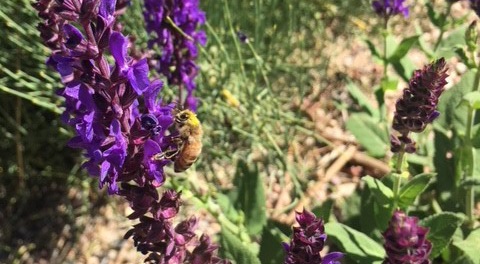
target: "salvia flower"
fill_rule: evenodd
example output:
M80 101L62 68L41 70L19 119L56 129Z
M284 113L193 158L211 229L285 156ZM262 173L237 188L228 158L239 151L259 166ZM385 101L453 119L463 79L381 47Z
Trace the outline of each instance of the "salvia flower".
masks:
M165 180L163 169L171 160L165 159L156 160L152 157L175 146L167 132L173 123L173 104L164 104L157 98L163 84L159 81L150 81L148 77L149 69L146 59L128 56L128 49L134 44L118 30L122 28L116 21L116 16L122 13L129 1L125 0L64 0L39 0L34 4L42 21L38 28L43 39L52 52L47 61L48 65L59 73L64 86L57 93L65 98L65 110L61 119L75 130L76 136L70 140L69 146L84 149L87 160L83 165L91 175L98 178L100 187L107 186L109 193L124 196L129 203L134 212L127 217L140 220L125 236L133 238L138 251L149 255L147 259L160 263L184 263L190 259L204 259L206 263L218 263L219 259L214 254L216 246L208 244L209 240L205 237L199 242L194 232L196 221L194 217L174 225L173 221L179 210L181 195L173 191L167 191L160 196L156 188L162 185ZM197 247L210 249L208 252L200 252Z
M339 252L332 252L321 258L320 252L323 248L327 237L324 231L324 224L322 219L317 217L312 213L304 209L302 213L296 212L296 220L299 225L298 227L293 227L293 237L290 244L284 243L283 244L286 254L284 262L286 264L305 264L309 263L330 264L337 264L341 262L336 261L344 256Z
M182 88L186 88L187 92L185 103L185 107L195 111L197 106L197 100L194 96L193 93L196 86L194 80L198 72L198 67L195 62L198 55L198 51L197 44L205 45L206 41L206 33L196 28L205 23L205 13L199 9L199 0L145 0L144 16L147 31L151 36L149 43L149 48L159 47L161 50L161 56L150 58L155 61L154 68L166 77L169 85L178 86L181 94Z
M428 259L432 249L432 243L425 238L428 232L428 228L422 227L418 225L418 218L407 216L404 212L397 210L393 215L390 221L387 230L383 233L384 241L385 239L384 245L387 256L383 263L386 264L402 264L406 263L415 264L428 264L432 262Z
M409 10L407 6L405 6L405 0L376 0L372 2L372 6L375 12L376 13L381 16L386 18L387 19L392 16L399 14L401 14L405 17L408 17L409 13Z
M409 82L409 86L403 92L403 96L396 103L396 109L393 121L392 128L399 132L400 136L394 135L391 136L391 148L392 152L400 152L403 144L405 152L410 153L416 152L415 143L409 136L410 132L418 133L423 131L427 125L433 122L440 114L436 109L440 96L444 90L444 87L447 83L446 79L448 76L446 73L447 69L445 60L442 58L425 66L423 69L415 71Z

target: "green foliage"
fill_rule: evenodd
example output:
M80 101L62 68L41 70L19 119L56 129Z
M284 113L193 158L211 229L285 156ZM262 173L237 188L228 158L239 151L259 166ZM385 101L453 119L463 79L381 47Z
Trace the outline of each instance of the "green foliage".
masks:
M465 240L459 241L454 241L453 244L456 247L465 254L465 258L463 263L480 263L480 254L478 254L480 251L480 229L475 229L477 230L472 231Z
M475 110L480 109L480 91L474 91L464 94L462 103L466 105Z
M21 0L19 1L5 1L0 12L0 29L4 37L0 41L0 96L0 106L9 98L19 97L39 107L59 114L61 111L58 107L60 103L53 93L54 89L59 87L54 85L58 82L58 78L50 71L46 69L45 61L47 52L47 48L41 42L38 31L36 27L38 20L29 0Z
M265 194L263 186L263 183L256 165L248 166L248 164L240 160L237 166L237 172L234 181L235 186L238 188L238 195L234 203L236 208L244 213L246 223L245 223L250 235L258 235L262 231L267 219L265 205Z
M378 109L373 105L372 104L371 100L360 90L358 86L351 82L349 83L348 83L346 87L350 95L361 108L362 111L366 112L371 116L377 120L381 119L380 118L380 114Z
M359 142L367 151L371 156L376 157L384 157L389 147L388 131L384 125L384 124L378 122L368 115L363 113L359 113L357 114L352 114L348 120L347 119L346 127L355 137Z
M417 35L415 36L409 37L402 40L400 44L396 47L392 54L388 56L387 60L392 63L398 62L399 61L406 56L410 49L418 42L419 36Z
M366 183L375 197L378 204L383 207L388 207L392 204L392 200L394 196L392 190L381 182L381 181L374 178L370 176L367 176L362 179L366 182Z
M436 52L435 53L435 57L437 58L444 57L447 59L452 57L455 56L455 49L459 47L465 46L465 38L464 40L465 33L468 27L468 25L464 25L448 33L450 34L446 37L446 38L441 41Z
M260 264L260 261L251 250L248 246L243 243L235 234L231 233L225 226L222 230L220 237L221 238L220 242L222 255L226 258L235 260L237 264Z
M470 71L463 76L460 82L452 87L448 90L444 92L440 98L438 106L438 110L442 113L436 121L437 125L441 126L447 130L452 130L461 135L465 133L466 117L467 107L461 103L464 97L467 93L471 92L475 76L475 72Z
M284 250L281 250L281 243L284 242L289 243L287 242L291 239L285 235L281 230L276 226L274 222L269 221L263 230L261 237L262 237L260 248L259 257L262 264L273 264L282 263L284 259L284 254L285 256Z
M398 203L399 207L405 209L412 205L416 198L427 188L431 181L434 175L430 173L420 174L415 176L403 186L401 187L399 195Z
M422 220L420 224L430 229L428 234L427 239L432 242L433 247L432 248L431 258L435 258L448 246L451 241L456 230L463 223L464 219L463 217L453 213L447 212L436 214Z
M392 190L379 180L376 179L370 176L367 176L362 179L366 182L369 189L376 201L370 205L374 207L373 208L375 227L380 230L384 230L386 228L391 217L394 209L394 194Z
M364 264L382 263L385 255L385 252L383 247L368 236L358 231L340 223L327 223L325 227L328 237L332 240L334 244L341 248L342 252L349 252L346 256L352 262Z

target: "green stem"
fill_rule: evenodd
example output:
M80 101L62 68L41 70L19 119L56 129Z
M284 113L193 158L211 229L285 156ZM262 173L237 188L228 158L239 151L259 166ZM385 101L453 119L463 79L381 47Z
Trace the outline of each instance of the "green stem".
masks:
M464 176L465 180L474 176L474 163L473 159L472 128L474 123L476 111L470 106L468 110L467 119L467 123L465 135L464 146L464 153L468 153L468 155L463 155L463 159L468 159L468 162L464 161L463 168ZM465 205L466 213L469 227L472 228L474 227L475 219L474 209L475 203L475 191L472 185L468 185L466 188ZM480 82L480 67L476 66L476 73L474 83L472 89L474 91L478 91Z
M406 144L402 143L400 150L397 155L396 163L395 168L395 177L393 189L394 199L394 207L398 206L397 205L397 200L399 195L402 177L403 161L405 154L405 145Z
M383 56L384 54L383 61L384 70L383 72L384 78L387 74L388 61L387 54L387 44L388 26L388 18L385 18L384 23L384 28L383 39L384 43L383 48Z
M463 176L464 180L473 177L473 163L472 159L473 155L472 142L471 142L473 119L475 111L472 107L469 107L467 115L467 123L465 135L464 145L462 148L462 166ZM475 218L474 213L474 191L473 186L469 185L466 187L465 204L465 211L467 218L467 223L470 228L474 227Z
M472 90L474 91L478 91L479 90L480 78L480 67L477 66L477 70L474 81L473 88Z
M239 65L242 75L243 78L246 79L246 75L245 70L243 63L243 60L240 45L238 39L233 26L230 12L227 0L224 0L224 6L226 19L233 39L239 61Z
M194 41L194 39L189 35L184 32L181 28L177 26L173 20L168 16L166 18L166 22L171 26L180 34L188 40L190 41Z

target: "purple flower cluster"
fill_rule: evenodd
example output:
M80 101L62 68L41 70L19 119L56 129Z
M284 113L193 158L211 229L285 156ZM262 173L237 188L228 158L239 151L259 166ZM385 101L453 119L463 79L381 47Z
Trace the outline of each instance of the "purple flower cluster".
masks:
M226 263L214 256L216 248L205 236L198 240L194 234L196 220L192 218L173 226L172 221L179 209L180 195L172 191L167 191L161 198L156 189L166 180L163 169L171 160L165 159L157 160L152 157L177 146L170 137L165 134L173 122L172 112L174 104L166 105L157 99L162 86L160 81L150 81L148 77L149 68L146 59L136 59L128 56L128 50L132 43L118 31L122 27L116 23L116 16L121 13L129 1L101 0L39 0L34 4L42 21L38 27L42 38L53 52L46 63L60 74L64 87L57 92L65 98L65 111L61 118L75 130L76 136L69 142L70 146L84 149L87 160L83 165L91 175L99 178L100 188L106 185L110 194L118 194L126 198L134 211L128 218L139 219L140 223L133 227L125 236L133 238L138 249L156 263ZM114 60L114 66L108 63ZM191 245L188 251L187 244Z
M145 0L144 17L147 31L151 36L149 43L149 48L157 47L161 48L161 54L151 59L155 60L154 68L166 77L169 85L174 85L179 87L179 97L182 101L182 90L184 86L187 91L185 103L184 107L196 111L198 102L193 93L196 86L194 80L198 72L198 68L195 61L198 55L197 44L205 45L206 41L206 36L205 32L198 30L197 32L197 27L205 23L205 14L199 8L199 0Z
M118 192L117 182L134 180L143 185L147 181L151 181L158 187L164 180L162 166L157 166L157 171L150 170L151 162L146 156L148 148L144 146L146 142L157 147L158 152L169 147L169 141L162 135L173 122L172 105L164 106L155 100L163 84L158 81L150 82L148 78L149 70L146 59L134 60L127 56L128 39L115 29L115 1L83 0L68 0L62 1L40 0L35 5L43 21L38 27L48 47L52 48L52 54L47 61L48 65L59 72L65 87L57 92L65 98L65 110L61 119L75 129L76 135L70 142L68 146L85 149L88 160L83 165L91 175L99 178L101 188L106 184L111 195ZM154 135L142 126L140 109L156 118L158 131ZM116 65L109 65L106 54L111 54ZM140 108L138 99L143 95L144 107Z
M290 243L291 244L283 243L286 253L284 264L305 264L309 263L330 264L337 264L341 262L336 261L344 256L339 252L333 252L328 254L322 258L320 252L323 248L327 237L324 231L324 224L322 219L316 217L313 213L309 212L304 209L302 213L296 213L296 220L300 227L293 227L293 237Z
M404 212L397 210L393 215L389 223L389 226L383 234L385 241L384 246L386 250L387 256L383 263L386 264L402 264L404 263L427 264L431 263L429 256L431 252L432 246L431 242L426 239L426 236L428 232L428 228L422 227L418 225L418 218L407 216Z
M387 19L392 16L399 14L401 14L405 17L408 17L409 13L408 7L404 5L405 0L376 0L372 2L372 6L375 12L379 15L386 18Z
M391 148L392 152L398 152L402 150L402 145L404 145L404 150L408 153L412 153L416 151L415 142L409 136L410 131L418 133L423 131L429 123L432 123L440 114L436 109L440 96L444 90L444 87L447 83L446 79L448 76L446 73L447 69L445 60L442 58L424 67L423 69L415 71L409 82L409 87L403 91L403 96L396 103L396 109L393 121L392 128L399 132L399 136L391 135Z
M209 237L204 235L197 242L194 231L196 226L197 220L193 218L182 221L174 226L171 220L176 216L179 211L180 201L180 194L172 190L166 191L160 198L154 186L148 185L144 187L123 183L119 194L123 196L129 201L134 212L127 218L134 219L139 218L140 222L125 234L125 238L133 237L134 243L138 250L144 254L150 253L146 261L153 263L166 263L179 264L184 263L201 264L205 263L218 264L227 264L231 262L219 258L214 254L218 246L211 243ZM193 244L193 249L187 250L188 243Z

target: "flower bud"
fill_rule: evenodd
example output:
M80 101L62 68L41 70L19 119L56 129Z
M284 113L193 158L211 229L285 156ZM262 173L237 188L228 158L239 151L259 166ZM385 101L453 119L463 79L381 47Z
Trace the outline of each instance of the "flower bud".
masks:
M477 30L477 22L475 19L469 26L466 31L465 34L465 39L468 51L473 52L477 50L478 31Z

